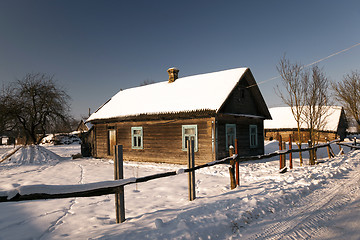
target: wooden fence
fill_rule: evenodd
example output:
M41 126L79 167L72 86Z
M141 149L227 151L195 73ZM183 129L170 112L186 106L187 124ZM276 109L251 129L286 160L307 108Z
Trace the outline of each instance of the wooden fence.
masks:
M272 153L255 156L247 156L241 157L236 154L236 150L234 154L230 153L231 156L223 159L196 166L192 166L194 159L193 148L193 144L189 143L188 153L190 165L187 169L181 169L177 171L172 171L136 178L122 179L122 147L116 146L116 158L114 164L114 181L107 181L94 183L75 185L33 185L20 187L20 191L0 192L0 202L23 201L29 200L52 199L83 197L91 197L112 194L116 194L116 211L117 223L125 221L124 198L123 199L124 186L148 181L165 177L173 176L184 173L193 173L191 178L189 174L189 200L195 200L195 171L204 168L221 164L229 164L231 189L240 184L238 180L239 174L236 165L240 162L261 160L278 156L283 156L297 152L312 151L316 149L326 147L331 150L330 144L336 143L340 146L345 146L354 149L360 149L360 146L356 146L356 139L354 144L345 143L341 143L337 140L327 143L305 148L297 149L280 150ZM26 189L30 189L32 188L37 189L36 193L26 193ZM329 154L329 158L335 156L330 154ZM56 193L52 192L57 189Z

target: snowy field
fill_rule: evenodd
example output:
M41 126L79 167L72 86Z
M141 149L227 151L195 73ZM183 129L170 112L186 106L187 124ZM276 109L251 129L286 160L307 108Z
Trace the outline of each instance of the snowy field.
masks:
M359 239L360 231L360 189L360 151L351 151L345 147L345 154L327 161L326 148L318 151L319 158L325 158L325 162L315 166L304 164L301 168L296 158L293 169L284 174L278 174L279 162L277 158L255 162L245 162L240 164L240 175L241 186L233 190L229 188L228 166L215 166L196 171L196 201L188 202L188 192L187 173L142 183L125 186L126 223L115 224L114 195L85 198L76 198L0 203L0 240L5 239L282 239L321 239L338 239L341 235L349 239ZM72 160L70 156L80 152L80 145L46 145L48 146L30 147L19 150L9 159L0 164L0 191L6 191L26 185L41 184L63 185L88 183L100 181L113 180L113 161L108 159L80 158ZM139 177L187 167L178 165L124 162L125 178ZM277 148L277 141L266 142L266 152L274 152ZM0 147L0 157L5 155L14 147ZM336 154L339 150L338 146L332 146Z

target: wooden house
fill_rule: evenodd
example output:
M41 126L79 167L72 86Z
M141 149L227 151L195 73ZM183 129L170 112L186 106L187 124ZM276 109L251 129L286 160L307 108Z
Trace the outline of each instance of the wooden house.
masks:
M123 145L124 155L124 160L185 164L187 160L187 149L186 140L192 138L195 142L195 163L199 164L208 162L228 156L228 149L238 138L238 151L240 155L256 155L264 153L263 120L271 118L269 111L252 74L249 68L240 68L210 73L178 78L178 69L171 67L168 71L170 80L120 91L91 115L87 121L92 123L94 127L94 142L93 156L101 158L111 158L114 153L114 145Z
M264 124L265 126L265 139L267 140L278 139L280 134L284 140L288 141L290 134L293 135L295 140L298 139L297 123L294 118L290 107L275 107L269 109L273 120L266 120ZM326 106L323 115L322 113L324 123L322 125L317 131L318 136L318 140L323 142L326 138L331 141L339 138L342 139L346 137L347 128L348 126L346 116L343 107L337 106ZM309 132L306 124L303 120L300 123L302 139L306 142L309 140Z

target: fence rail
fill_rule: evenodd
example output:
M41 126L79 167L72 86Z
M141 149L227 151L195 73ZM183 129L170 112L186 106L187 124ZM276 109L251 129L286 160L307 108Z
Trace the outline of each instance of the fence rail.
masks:
M230 164L230 181L232 189L233 188L240 184L238 182L233 186L236 180L234 174L235 164L240 162L261 160L278 156L283 156L287 154L314 150L319 148L328 147L328 151L331 147L330 145L335 143L341 146L345 146L354 149L360 149L360 146L353 145L346 143L341 143L340 139L306 148L283 150L276 151L268 154L253 156L245 156L241 157L235 154L229 157L193 167L185 169L180 169L176 171L165 172L136 178L120 179L116 177L118 174L116 169L114 168L115 179L119 179L118 180L76 185L35 185L23 186L13 190L0 192L0 202L8 202L34 200L49 199L71 198L80 197L90 197L113 194L119 198L119 193L124 186L148 181L166 177L173 176L184 173L193 173L195 176L195 171L204 168L221 164ZM118 221L119 210L123 215L120 222L125 221L125 213L124 204L122 201L122 209L120 210L116 208L117 223ZM190 200L194 200L195 195L193 199L190 196ZM37 192L33 192L35 188Z
M329 146L334 143L351 148L360 149L360 146L356 146L344 143L339 143L339 140L335 140L327 143L305 148L277 151L268 154L253 156L244 156L242 157L235 155L229 157L193 167L185 169L180 169L177 171L172 171L150 175L142 177L102 182L112 184L112 186L98 187L94 186L91 184L69 185L32 185L39 190L39 193L21 194L21 191L10 197L6 192L0 192L0 202L18 201L33 200L78 197L91 197L112 194L116 193L117 189L122 186L138 183L146 182L152 180L172 176L183 173L187 173L211 166L222 164L230 164L231 160L231 165L236 162L241 162L259 160L265 159L287 154L308 151ZM59 193L46 193L46 190L54 188L58 186L60 191L64 189L72 189L71 191ZM78 190L81 188L85 188L87 190ZM24 186L28 188L32 186ZM42 189L45 193L41 193ZM77 186L81 186L78 189Z
M105 195L111 194L115 194L119 187L137 183L147 182L148 181L165 177L173 176L178 174L191 172L199 169L215 165L228 163L231 160L237 158L236 154L235 156L224 158L224 159L208 163L191 168L187 169L181 169L177 171L173 171L155 174L137 178L130 178L128 179L100 182L92 184L68 185L30 185L24 187L33 187L38 189L39 193L21 194L21 188L19 189L20 191L15 194L12 192L0 192L0 202L19 201L33 200L48 199L65 198L82 197L89 197ZM49 189L53 189L57 188L63 193L41 193L41 191L47 192ZM95 185L108 185L113 185L111 186L99 187ZM66 189L71 189L67 191Z

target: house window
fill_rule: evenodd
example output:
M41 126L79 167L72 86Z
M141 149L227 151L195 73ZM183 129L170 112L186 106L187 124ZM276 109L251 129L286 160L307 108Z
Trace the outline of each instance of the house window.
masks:
M143 128L141 127L131 127L132 146L132 149L143 149Z
M250 138L250 147L252 148L256 148L258 145L257 128L257 125L251 125L249 126Z
M187 151L188 146L187 145L187 140L194 140L194 151L197 152L198 150L198 144L197 129L197 125L183 125L182 128L182 149L183 151Z
M116 144L116 129L112 126L110 127L108 127L108 137L107 152L109 156L113 155L114 153L114 147Z
M227 124L225 125L226 129L226 150L230 149L229 148L229 146L231 146L235 147L236 131L236 124Z

